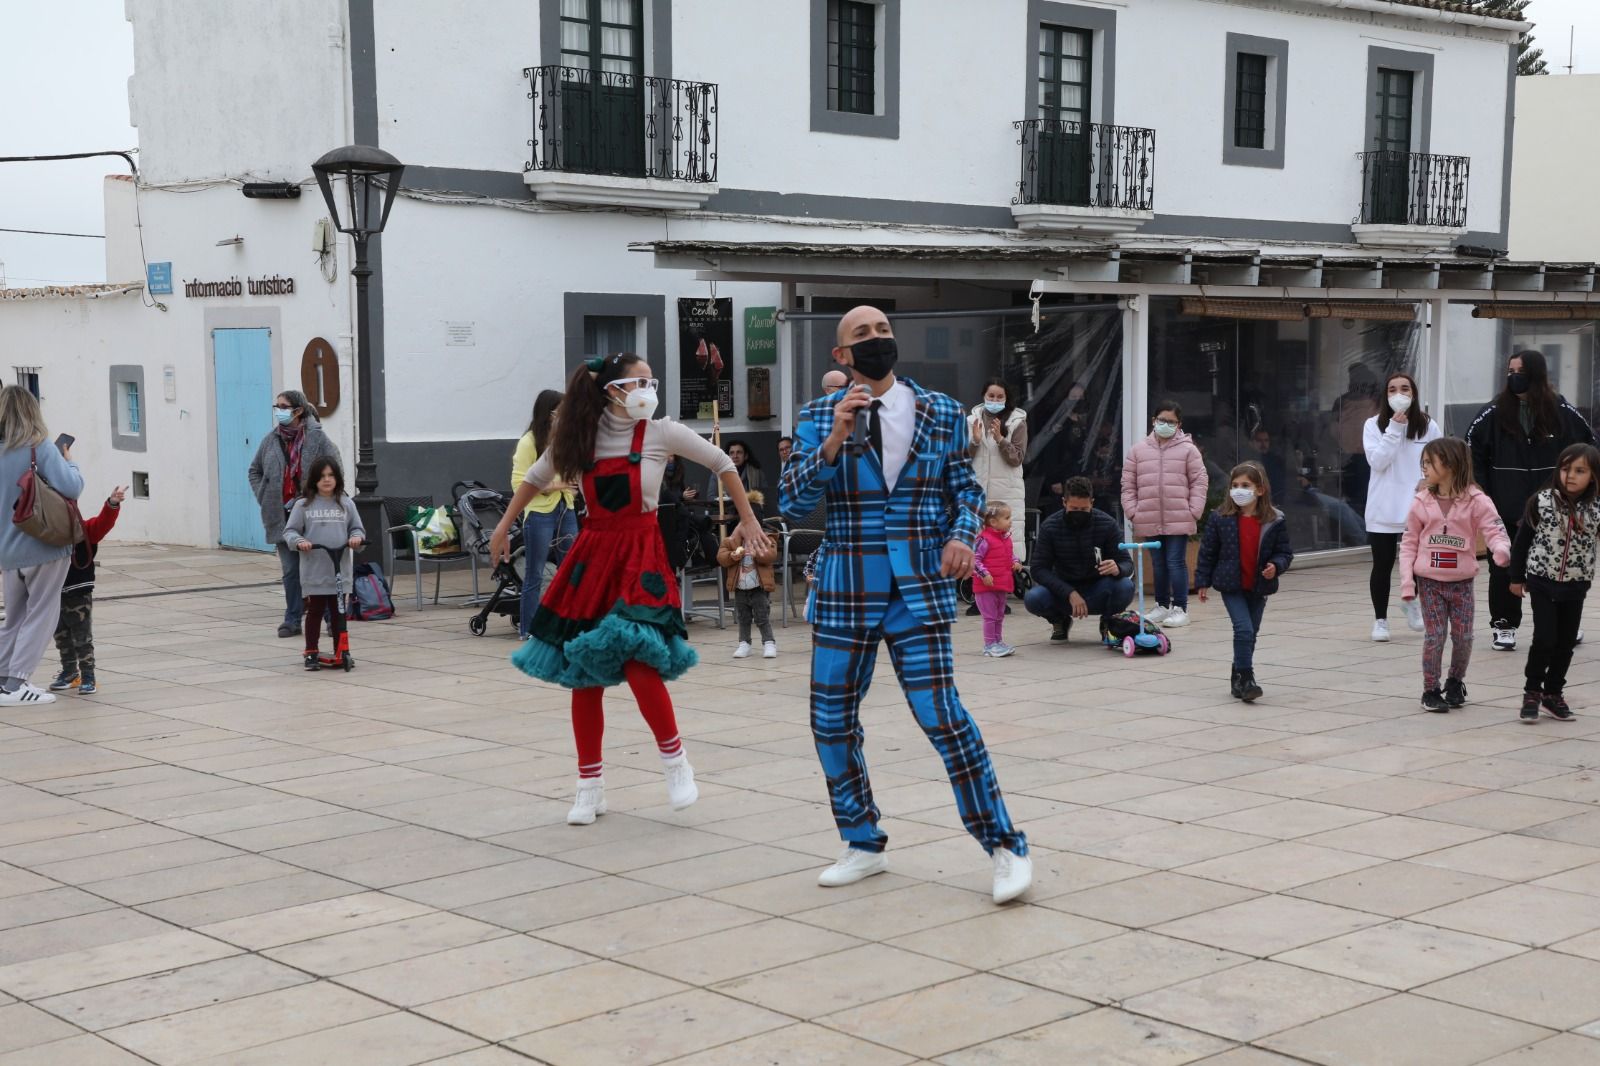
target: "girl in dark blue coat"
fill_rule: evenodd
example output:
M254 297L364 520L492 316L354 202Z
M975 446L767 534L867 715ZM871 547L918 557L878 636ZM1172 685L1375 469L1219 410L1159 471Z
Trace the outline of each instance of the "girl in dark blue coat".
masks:
M1199 601L1206 602L1208 587L1220 592L1234 628L1234 649L1231 688L1232 696L1250 703L1264 695L1253 673L1253 655L1262 620L1266 598L1278 590L1280 575L1290 567L1293 555L1283 513L1273 506L1267 474L1259 463L1246 461L1231 470L1229 494L1206 524L1197 560L1196 583Z

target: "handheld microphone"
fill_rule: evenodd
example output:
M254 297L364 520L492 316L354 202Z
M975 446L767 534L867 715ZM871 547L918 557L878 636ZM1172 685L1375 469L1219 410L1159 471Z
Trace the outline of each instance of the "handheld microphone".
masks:
M867 422L869 417L870 406L864 406L856 409L855 420L850 443L851 453L859 457L866 454L870 449L870 441ZM858 391L870 394L870 388L865 385L856 385L853 391Z

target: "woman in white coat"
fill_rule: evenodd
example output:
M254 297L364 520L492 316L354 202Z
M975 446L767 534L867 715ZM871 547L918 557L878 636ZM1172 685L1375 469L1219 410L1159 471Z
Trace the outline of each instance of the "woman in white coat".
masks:
M1027 451L1028 435L1026 412L1012 402L1006 382L993 378L986 385L982 403L974 407L969 416L970 439L969 450L976 478L984 490L989 503L1003 503L1009 505L1014 516L1023 517L1026 507L1026 495L1023 466ZM1017 562L1026 561L1027 549L1025 523L1013 525L1014 554Z
M1421 454L1425 444L1444 435L1441 428L1418 404L1416 383L1410 375L1399 371L1387 378L1385 404L1363 426L1364 454L1371 469L1365 515L1365 523L1372 554L1370 590L1375 619L1371 633L1372 641L1387 642L1390 638L1387 614L1393 570L1410 507L1420 479ZM1415 632L1423 629L1420 606L1414 600L1404 603L1408 627Z

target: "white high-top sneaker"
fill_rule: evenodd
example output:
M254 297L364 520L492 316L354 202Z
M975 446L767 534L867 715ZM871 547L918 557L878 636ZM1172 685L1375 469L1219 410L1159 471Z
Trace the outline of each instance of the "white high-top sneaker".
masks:
M578 778L575 803L567 815L568 825L585 825L592 824L598 815L606 813L606 806L603 777Z
M667 784L670 804L673 810L683 810L698 800L698 789L695 783L693 771L684 752L680 751L677 755L662 762Z
M1032 863L1030 859L1000 847L994 853L994 875L992 895L994 902L998 904L1007 902L1020 896L1030 887L1032 880Z

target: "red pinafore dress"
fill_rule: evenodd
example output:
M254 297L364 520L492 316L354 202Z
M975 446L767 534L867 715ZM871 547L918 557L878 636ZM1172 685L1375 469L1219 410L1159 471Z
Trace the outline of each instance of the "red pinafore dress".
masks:
M687 641L680 599L655 512L645 509L641 483L642 448L648 421L636 421L628 455L597 460L581 481L588 512L577 538L547 588L530 626L530 638L511 656L513 664L531 676L570 688L604 687L622 683L625 663L636 660L657 670L666 681L678 677L698 660Z

